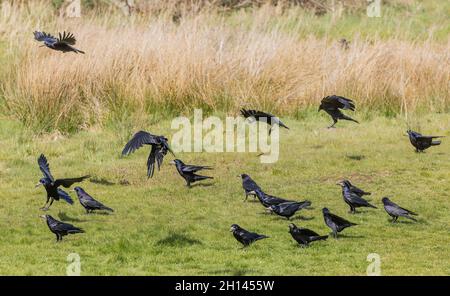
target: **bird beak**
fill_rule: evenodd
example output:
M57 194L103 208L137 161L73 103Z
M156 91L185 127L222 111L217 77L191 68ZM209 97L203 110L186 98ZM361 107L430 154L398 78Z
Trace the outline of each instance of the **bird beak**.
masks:
M338 182L334 185L340 185L341 187L342 183L343 182Z
M38 183L35 185L35 189L36 188L42 185L42 183Z
M233 228L231 226L230 231L231 232L233 232Z
M39 215L39 218L45 219L46 218L45 215Z
M169 163L169 164L174 165L176 164L174 163L176 162L172 161L170 162Z

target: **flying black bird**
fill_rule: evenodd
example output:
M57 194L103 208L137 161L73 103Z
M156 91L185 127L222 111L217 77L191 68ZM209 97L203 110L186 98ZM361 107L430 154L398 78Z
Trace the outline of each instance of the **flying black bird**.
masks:
M256 195L258 199L263 206L267 208L273 205L276 205L287 202L295 202L270 195L269 195L265 193L260 189L256 189L255 192Z
M348 221L338 216L331 213L330 212L327 208L323 208L322 210L324 218L325 223L328 227L332 229L333 235L336 239L337 237L337 233L340 232L346 228L349 227L357 225L357 224Z
M36 186L37 187L41 185L45 187L47 194L47 199L45 205L40 209L44 210L48 210L52 204L54 200L58 200L61 198L70 204L73 204L73 201L69 194L58 187L62 186L68 189L72 184L83 181L85 179L91 177L88 175L76 178L58 179L54 179L50 171L49 165L47 159L42 153L38 159L38 164L40 169L44 176L44 178L41 178ZM49 202L50 201L50 205L47 205Z
M177 159L176 159L171 163L176 166L178 173L185 179L187 187L191 187L191 183L193 183L202 180L208 179L212 179L214 178L209 176L205 176L194 174L198 171L203 170L209 170L213 168L206 166L188 165L184 164L181 160Z
M367 192L355 186L348 180L343 180L343 181L347 186L350 190L352 192L362 197L362 196L367 195L371 195L371 192Z
M242 179L242 185L245 192L245 200L243 201L246 201L248 197L248 195L253 195L255 198L256 194L255 190L259 189L260 190L262 189L246 174L241 174L240 176Z
M268 211L271 213L275 213L280 216L287 218L288 221L297 211L307 207L311 205L311 201L303 201L301 202L289 202L281 203L277 205L272 205L268 207Z
M257 121L263 121L270 125L269 132L269 136L271 133L272 128L275 124L276 125L289 129L286 125L279 120L279 118L269 113L264 112L255 110L251 110L241 109L241 114L246 118L253 118Z
M386 197L382 198L382 200L384 207L384 208L389 215L393 218L392 223L396 222L399 216L401 216L409 219L414 221L418 221L416 219L410 216L411 215L415 215L417 216L418 214L403 208L399 206Z
M63 32L63 34L59 33L59 37L57 38L47 33L35 31L34 36L35 40L42 42L44 42L44 46L54 50L65 52L72 52L85 54L85 52L78 49L74 47L76 40L73 34L68 32Z
M170 147L168 143L168 139L163 136L156 136L144 131L138 131L132 138L125 146L122 152L122 155L128 155L132 153L144 145L151 145L152 148L147 161L147 175L150 179L152 177L154 172L155 163L156 161L159 170L164 158L168 151L175 156Z
M359 123L359 122L342 113L343 112L339 109L355 111L355 105L353 101L349 99L345 98L341 96L331 95L333 96L328 96L323 98L319 107L318 111L323 110L331 116L333 120L333 124L329 128L334 127L338 120L347 120Z
M432 146L440 145L441 141L440 140L436 140L436 141L433 139L439 138L443 138L443 136L424 136L421 134L417 132L410 130L407 131L411 144L416 148L416 152L422 152Z
M352 190L350 186L348 180L347 183L345 180L340 182L336 183L342 187L342 193L344 200L350 207L350 212L352 213L356 213L356 208L361 207L366 207L377 208L371 204L366 200Z
M238 225L234 223L231 227L230 232L232 232L234 237L242 244L246 247L258 240L268 238L268 236L262 235L256 233L250 232L242 228Z
M84 230L80 228L76 227L71 224L65 223L57 220L52 217L53 216L47 215L41 215L40 217L47 220L46 221L46 222L51 232L55 234L56 236L56 241L62 241L63 236L70 234L80 233L84 233Z
M303 247L305 247L309 245L309 243L314 241L321 240L326 240L328 237L328 235L321 236L315 232L309 229L305 228L298 228L295 224L291 223L290 225L289 223L289 232L294 239L295 240Z
M80 187L75 187L74 190L76 193L78 197L80 203L85 209L87 213L90 213L96 210L104 210L112 212L114 212L114 210L104 205L98 201L96 200L87 193Z

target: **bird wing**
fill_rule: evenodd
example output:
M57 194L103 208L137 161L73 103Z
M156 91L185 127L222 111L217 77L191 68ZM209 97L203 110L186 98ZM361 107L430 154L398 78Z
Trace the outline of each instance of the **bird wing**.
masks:
M169 144L167 143L167 139L163 138L165 137L160 137L161 144L160 145L156 151L156 160L158 165L158 169L160 169L160 167L162 164L164 156L167 155L167 152L171 152L172 155L175 156L171 149L170 148Z
M197 172L197 171L205 169L208 170L212 169L212 167L208 166L189 165L185 165L182 167L182 171L185 172Z
M400 216L411 214L412 215L417 215L417 214L404 208L403 208L391 201L390 200L389 204L385 205L385 207L387 211L392 213L393 214Z
M64 200L68 203L72 205L74 203L73 200L68 193L63 190L59 188L57 188L57 192L59 197Z
M157 149L158 149L156 145L152 145L152 148L150 153L148 157L147 164L147 175L150 179L153 176L154 172L154 168L156 159Z
M350 190L354 193L360 196L364 195L368 195L372 194L370 192L366 192L363 190L351 184L350 186Z
M59 44L64 44L75 45L76 41L76 40L73 34L69 32L66 33L64 30L63 34L59 33L59 38L58 36L57 40Z
M248 191L255 191L253 190L261 189L250 177L244 181L243 184L244 189Z
M343 218L338 216L331 213L328 213L329 217L331 218L333 222L339 225L342 225L355 224Z
M340 108L346 110L350 110L354 111L355 110L355 106L354 102L350 99L344 98L346 97L339 96L335 96L338 103L338 108Z
M322 99L321 103L324 107L324 109L332 108L347 109L354 111L355 110L355 106L353 101L344 97L340 96L332 95L333 96L328 96Z
M268 113L262 111L252 110L241 109L241 113L245 118L252 117L253 117L258 120L258 119L263 117L270 118L274 117L272 114Z
M366 200L356 193L349 191L347 195L347 197L351 203L361 205L368 205L368 204L367 200Z
M122 152L122 155L128 155L138 149L144 145L152 145L159 144L158 137L147 132L143 131L138 131L132 138L125 146Z
M263 238L266 236L262 235L252 232L244 231L243 230L242 235L244 238L244 239L252 241L257 240L261 238Z
M36 32L33 32L35 40L43 42L42 41L49 43L54 43L58 42L57 38L56 38L49 34L44 32L34 31Z
M90 177L90 175L85 175L87 176L77 177L79 178L74 178L58 179L53 182L56 187L61 186L68 188L75 183L80 182L81 182L85 179Z
M49 164L44 154L41 154L39 158L38 159L38 164L42 173L43 173L44 177L49 179L53 182L54 181L54 177L52 175L50 171Z
M309 229L305 228L298 228L294 231L297 232L300 234L310 236L319 236L319 234Z
M293 202L293 201L288 200L274 196L266 194L266 202L271 204L272 205L277 205L282 203Z
M69 233L74 230L82 230L76 227L71 224L62 222L60 221L54 220L52 224L52 229L58 232L69 232Z
M104 205L91 197L89 198L84 198L82 199L82 203L87 207L95 208L99 208L104 207Z

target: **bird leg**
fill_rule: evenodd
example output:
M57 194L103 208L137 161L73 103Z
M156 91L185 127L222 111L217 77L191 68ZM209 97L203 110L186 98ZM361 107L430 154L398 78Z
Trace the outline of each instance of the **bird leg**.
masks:
M336 123L337 123L337 120L333 118L333 124L327 128L334 128Z
M47 199L43 207L40 208L40 210L44 210L45 211L49 209L47 208L46 207L46 206L48 203L50 199L47 195Z
M244 202L246 202L248 197L248 193L245 193L245 197Z

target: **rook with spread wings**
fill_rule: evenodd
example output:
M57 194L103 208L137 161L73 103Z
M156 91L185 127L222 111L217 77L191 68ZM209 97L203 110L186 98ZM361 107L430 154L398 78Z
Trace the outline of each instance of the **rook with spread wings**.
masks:
M344 97L340 96L332 95L333 96L328 96L322 99L321 104L319 107L318 111L323 110L329 114L333 120L333 124L329 128L334 127L338 120L347 120L359 123L359 122L342 113L343 112L339 109L355 111L355 105L353 101Z
M69 204L73 204L73 200L68 193L57 187L62 186L68 189L72 184L83 181L85 179L91 177L88 175L76 178L56 179L53 177L50 171L49 164L45 156L42 153L38 159L38 164L40 169L44 176L44 177L40 179L36 187L43 185L45 187L47 194L47 199L45 205L40 209L44 210L48 210L52 204L54 200L59 200L60 198L64 200Z
M257 121L263 121L269 125L270 125L269 132L269 136L271 133L272 128L275 124L276 125L289 129L283 122L281 122L279 118L269 113L263 112L264 111L251 110L241 109L241 114L246 118L252 118Z
M45 44L42 45L51 49L64 52L72 52L85 54L85 52L78 49L74 47L76 40L73 34L69 32L66 33L65 31L61 34L60 32L58 38L55 37L45 32L34 31L34 39Z
M159 136L153 135L145 131L138 131L132 138L125 146L121 154L125 156L132 153L144 145L151 145L151 150L147 162L147 175L150 179L154 173L155 163L156 161L159 170L161 165L163 161L164 156L169 152L174 156L175 156L169 146L168 139L163 136Z

